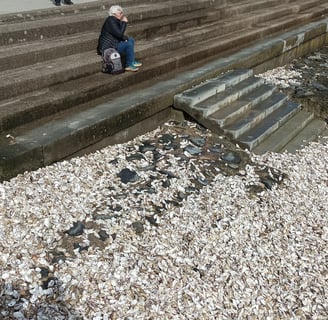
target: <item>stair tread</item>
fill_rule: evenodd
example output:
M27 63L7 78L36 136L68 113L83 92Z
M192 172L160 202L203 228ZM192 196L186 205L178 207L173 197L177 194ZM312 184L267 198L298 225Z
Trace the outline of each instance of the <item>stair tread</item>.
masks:
M287 152L294 153L298 150L305 146L309 143L315 140L317 140L317 138L323 131L326 127L326 125L325 121L318 119L313 119L312 121L308 123L304 129L296 136L291 140L283 147L278 151L282 152L287 151Z
M15 70L7 70L2 73L2 82L0 86L7 88L13 84L22 83L45 75L47 70L50 69L50 74L61 74L66 68L65 77L67 80L70 76L68 70L75 70L74 77L82 76L85 72L90 73L90 68L96 72L97 57L94 50L87 53L83 53L38 63L33 66L27 67L29 68L22 67ZM203 54L209 51L209 49L214 47L216 51L222 50L227 46L233 46L233 44L243 37L238 30L228 35L221 36L217 38L209 40L196 44L190 46L187 53L185 48L180 48L175 51L177 55L181 57L181 61L185 57L198 54ZM264 31L260 28L255 28L248 32L252 35L260 35ZM3 91L2 99L9 98L8 91L4 90L0 90L0 96ZM72 67L73 65L80 66L80 74L77 74L77 69ZM170 52L164 52L163 57L173 54ZM22 86L26 92L30 90L26 85L26 87ZM52 64L56 66L56 68L49 68ZM138 50L136 50L136 54L138 54ZM23 71L27 69L27 72Z
M215 112L229 103L235 101L245 94L246 94L263 84L263 79L254 77L249 77L234 85L225 89L225 91L216 94L203 101L192 106L193 109L201 110L205 116L209 116Z
M205 48L197 48L197 46L191 46L189 52L193 50L200 50L200 55L204 51L209 51L210 47L214 47L218 50L234 40L235 41L241 37L239 31L239 38L238 36L238 32L234 32L229 37L226 35L216 38L211 41L208 40L204 41L204 44L210 42ZM6 75L6 70L2 77L3 79L2 84L10 84L9 75L10 72L13 72L13 76L12 78L16 79L20 82L22 82L24 78L24 72L20 74L20 71L15 70L7 73ZM27 77L28 80L31 79L31 73L37 76L39 74L44 75L46 70L48 66L43 67L42 62L31 67L28 71L29 75ZM260 34L261 30L263 32L260 28L255 28L250 31L250 34ZM63 65L67 70L71 69L64 64L73 65L69 62L70 56L68 56L63 64ZM81 59L77 62L73 62L76 64L82 66L83 55L81 52ZM51 74L55 74L57 69L61 73L61 67L56 68L50 71ZM85 61L89 61L85 64L90 66L89 60L86 55ZM234 34L236 38L231 38ZM68 77L68 71L65 76ZM272 28L272 25L267 28ZM75 60L74 57L71 59ZM7 98L8 96L3 97ZM219 38L221 41L219 42ZM82 73L80 76L84 74ZM77 75L73 76L76 77Z
M232 35L221 37L222 38L226 38L221 40L223 41L218 42L214 41L210 42L209 46L216 46L217 50L222 49L220 53L224 52L223 50L227 44L229 42L233 44L243 37L240 33L241 32L234 32L234 37L232 37ZM207 51L207 48L203 48L198 45L193 45L195 46L190 46L189 50L187 51L183 48L176 50L176 55L181 56L181 61L182 61L187 57L191 55L196 53L198 54L202 52L203 50ZM168 61L168 65L173 62L174 62L174 58L172 58L172 53L170 52L164 52L163 55L163 60L164 60ZM81 80L77 80L76 85L78 88L81 82L83 83L88 80L88 76ZM259 29L258 29L251 30L250 34L256 33L260 33L264 30ZM87 63L90 63L89 59L86 59ZM97 68L96 64L92 67ZM27 105L31 106L31 102ZM17 98L12 98L15 99ZM7 100L6 103L8 102Z
M296 135L313 119L313 113L308 112L304 110L300 110L291 118L263 141L259 145L255 147L253 151L260 154L264 153L267 151L273 151L277 152L280 150Z
M277 89L271 85L263 84L261 86L238 99L238 100L231 103L225 107L212 114L208 117L221 125L221 126L225 124L225 120L231 118L236 119L233 114L238 114L240 117L242 110L247 110L253 106L257 103L262 103L266 99L273 94L273 91Z
M258 122L258 117L262 115L262 117L267 116L278 107L287 100L287 96L279 92L274 93L263 101L257 104L248 110L237 119L231 124L224 127L224 131L231 132L237 131L251 123L255 121Z
M300 108L299 104L292 101L287 101L281 106L260 122L257 126L250 129L240 136L238 140L250 146L251 150L267 136L277 129L279 125L280 125L286 121Z

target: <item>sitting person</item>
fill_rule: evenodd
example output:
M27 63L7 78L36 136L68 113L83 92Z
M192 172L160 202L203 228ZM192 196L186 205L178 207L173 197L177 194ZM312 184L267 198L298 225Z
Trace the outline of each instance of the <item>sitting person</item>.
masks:
M105 49L113 48L121 54L124 54L126 58L125 70L134 72L139 70L139 68L142 64L135 60L134 43L134 39L125 35L124 34L127 27L128 19L123 13L123 8L117 5L112 5L109 10L109 16L105 21L102 27L100 35L98 41L97 53L103 56Z
M73 5L74 3L70 0L63 0L63 3L67 5ZM56 6L60 6L61 4L61 0L54 0L55 7Z

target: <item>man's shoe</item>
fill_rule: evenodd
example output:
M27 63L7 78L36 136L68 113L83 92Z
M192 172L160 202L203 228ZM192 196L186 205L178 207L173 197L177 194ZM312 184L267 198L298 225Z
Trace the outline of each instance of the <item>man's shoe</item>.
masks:
M59 0L60 1L56 0L54 3L55 6L61 6L61 1Z
M139 70L139 68L137 67L132 64L132 65L125 67L125 71L130 71L135 72Z
M135 67L141 67L142 65L142 63L137 61L135 61L131 64Z
M64 0L64 4L69 5L73 5L74 3L70 0Z

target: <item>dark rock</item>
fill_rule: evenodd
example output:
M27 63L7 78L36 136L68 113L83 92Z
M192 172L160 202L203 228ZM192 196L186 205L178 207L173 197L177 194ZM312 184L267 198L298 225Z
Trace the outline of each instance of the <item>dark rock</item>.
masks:
M46 289L56 286L57 282L58 282L58 278L54 277L49 277L42 281L42 286L41 284L42 289L46 290Z
M74 249L79 249L79 252L86 251L88 250L90 246L89 245L83 246L82 246L78 243L74 243L73 245Z
M144 158L146 157L142 154L140 153L136 153L134 154L133 154L127 157L126 158L127 161L142 160L146 159Z
M179 148L179 144L175 143L170 143L166 145L165 145L163 149L166 150L175 150Z
M109 162L109 163L113 164L117 164L118 162L118 160L116 159L114 159Z
M152 187L142 186L144 187L140 187L138 190L138 191L143 192L145 192L149 194L154 194L156 193L156 189Z
M172 143L174 141L174 137L170 134L163 134L159 139L158 141L161 143L166 144Z
M197 191L200 190L194 187L190 186L188 187L186 187L185 192L188 193L192 193Z
M209 181L208 180L203 178L197 177L197 181L202 185L205 186L209 184Z
M62 252L53 252L53 257L51 261L54 264L58 263L65 262L66 258L65 254Z
M302 98L312 96L315 94L311 91L303 88L297 88L294 93L293 96L293 97L298 98Z
M312 86L319 91L323 91L328 90L328 88L325 86L319 83L315 82L314 83L313 81Z
M110 209L113 211L117 212L122 210L122 206L118 204L114 205L110 205L109 208Z
M139 151L143 153L150 151L154 151L156 148L157 147L147 142L143 143L139 148Z
M233 152L229 151L231 152L224 153L221 158L225 161L230 163L239 164L241 161L241 157L237 154Z
M162 182L162 186L165 188L166 188L170 187L171 183L169 180L165 180Z
M47 278L49 274L49 269L45 267L40 267L40 273L42 278Z
M139 167L139 170L142 171L155 171L156 169L156 164L151 164L149 165L148 165L144 167Z
M179 193L178 191L178 197L182 200L187 198L187 195L184 193L180 191Z
M235 170L239 168L239 164L231 163L229 163L228 166L233 169Z
M197 155L201 153L202 153L202 149L197 147L191 146L193 145L189 145L185 147L184 150L185 151L192 155Z
M138 180L138 176L136 172L126 168L122 170L118 174L119 178L120 176L121 182L126 184L130 182L136 182Z
M99 236L102 241L104 241L109 238L109 237L108 233L104 230L100 230L98 233Z
M164 157L160 152L156 151L154 151L153 154L153 159L155 162L158 161Z
M142 234L144 231L144 227L142 222L140 221L136 221L132 223L132 227L136 233L137 234Z
M209 148L210 152L217 153L218 153L222 152L223 148L222 148L221 144L214 144L213 146Z
M167 176L169 179L174 178L178 178L175 174L169 171L165 170L160 170L159 173L160 173Z
M71 236L78 236L83 234L83 229L84 231L85 226L82 222L78 221L73 223L73 227L66 231L64 232Z
M205 145L206 141L206 139L201 137L191 137L189 138L190 142L191 142L198 147L203 147Z
M144 217L146 218L145 219L152 225L158 227L159 225L156 220L157 219L153 216L155 215L149 215Z

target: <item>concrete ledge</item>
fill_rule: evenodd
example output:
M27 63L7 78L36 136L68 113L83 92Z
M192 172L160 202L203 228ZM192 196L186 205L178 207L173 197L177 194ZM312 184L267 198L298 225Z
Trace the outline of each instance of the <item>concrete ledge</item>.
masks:
M104 139L109 143L111 137L131 128L139 122L150 119L173 105L174 95L192 87L207 79L215 77L222 73L231 69L250 68L263 71L273 67L278 61L287 61L297 56L300 52L304 54L315 50L328 42L327 32L328 18L319 22L308 25L270 40L262 41L257 44L232 55L213 61L193 70L184 72L169 80L162 81L145 89L129 95L122 96L107 103L101 104L93 108L73 115L65 119L54 120L43 126L34 129L21 136L16 136L16 144L9 144L0 150L1 180L5 180L25 170L33 170L43 165L47 165L67 157L89 147L94 144L100 144ZM296 38L303 39L287 51L285 44ZM314 32L321 29L321 33Z

